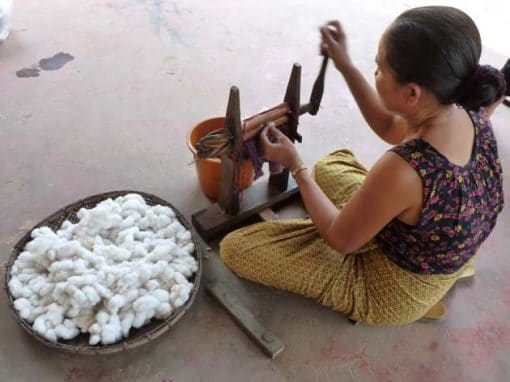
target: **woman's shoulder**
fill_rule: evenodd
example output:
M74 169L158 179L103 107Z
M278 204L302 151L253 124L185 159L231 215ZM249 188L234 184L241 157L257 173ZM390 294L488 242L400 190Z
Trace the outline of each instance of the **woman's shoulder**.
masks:
M433 165L433 153L430 146L424 140L417 138L412 138L392 147L388 151L389 153L393 153L395 158L399 157L400 159L405 161L415 171L425 166L429 166Z

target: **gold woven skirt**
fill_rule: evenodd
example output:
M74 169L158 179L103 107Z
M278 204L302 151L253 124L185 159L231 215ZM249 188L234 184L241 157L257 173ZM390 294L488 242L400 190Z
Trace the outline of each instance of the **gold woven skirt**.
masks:
M420 275L404 270L387 258L374 240L355 253L344 255L331 248L321 237L310 219L294 219L259 223L231 232L220 243L220 255L226 265L235 273L241 277L269 286L301 294L342 313L353 320L369 324L392 325L406 324L422 317L452 286L464 269L449 275ZM339 150L328 155L315 164L313 175L317 183L336 206L341 207L360 186L364 180L367 171L349 150Z

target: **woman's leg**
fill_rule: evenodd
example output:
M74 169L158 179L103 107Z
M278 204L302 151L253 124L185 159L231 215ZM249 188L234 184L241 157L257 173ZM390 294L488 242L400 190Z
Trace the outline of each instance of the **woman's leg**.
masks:
M262 284L298 293L322 302L333 285L339 286L339 280L343 280L342 295L335 298L335 302L327 305L348 315L353 312L353 283L357 280L356 267L356 255L344 256L334 250L321 238L310 219L306 220L285 220L260 223L237 230L226 236L220 244L220 253L223 260L230 269L240 276ZM362 183L367 171L348 150L339 150L318 161L314 168L313 175L319 185L330 199L338 206L343 205Z

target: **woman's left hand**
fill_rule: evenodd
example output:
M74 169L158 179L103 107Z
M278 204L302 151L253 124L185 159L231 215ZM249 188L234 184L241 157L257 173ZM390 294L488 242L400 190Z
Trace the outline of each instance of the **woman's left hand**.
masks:
M268 126L260 133L260 139L262 152L266 160L279 163L288 169L293 170L302 164L302 161L298 153L294 144L279 130L273 126Z

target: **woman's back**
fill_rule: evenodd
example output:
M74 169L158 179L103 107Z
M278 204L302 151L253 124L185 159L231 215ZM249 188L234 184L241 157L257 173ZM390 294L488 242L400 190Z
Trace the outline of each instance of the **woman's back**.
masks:
M402 267L417 273L452 273L462 267L476 252L496 223L497 216L503 207L502 172L495 139L490 122L484 112L469 112L474 128L474 137L468 160L462 165L454 163L429 142L422 138L411 139L390 150L402 157L420 176L423 188L423 205L420 216L416 225L409 225L395 218L378 236L390 258Z

